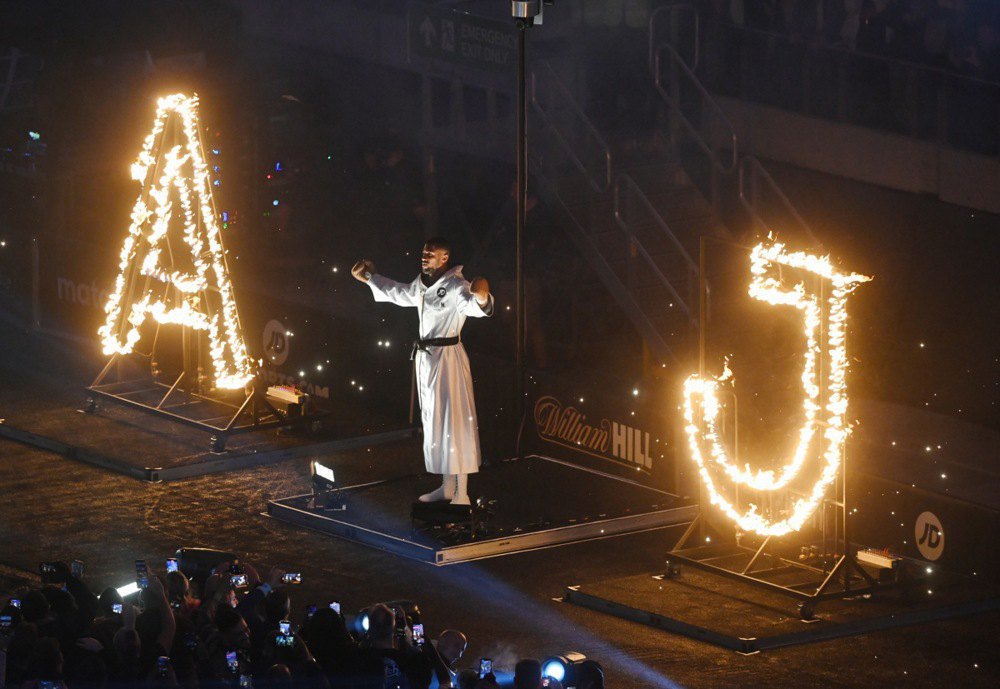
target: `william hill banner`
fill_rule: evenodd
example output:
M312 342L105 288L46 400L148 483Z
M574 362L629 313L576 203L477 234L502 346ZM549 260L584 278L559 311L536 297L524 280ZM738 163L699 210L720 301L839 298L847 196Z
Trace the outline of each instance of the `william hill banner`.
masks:
M651 390L633 394L633 388L609 381L587 380L582 375L571 382L544 375L534 374L529 422L534 434L531 450L535 453L575 464L582 467L618 476L674 493L674 451L670 423L662 414L664 397Z
M650 432L602 417L596 426L589 422L585 414L573 406L564 404L554 396L543 396L536 401L534 407L534 419L538 434L542 440L590 456L624 465L637 470L651 472L653 465L650 444Z

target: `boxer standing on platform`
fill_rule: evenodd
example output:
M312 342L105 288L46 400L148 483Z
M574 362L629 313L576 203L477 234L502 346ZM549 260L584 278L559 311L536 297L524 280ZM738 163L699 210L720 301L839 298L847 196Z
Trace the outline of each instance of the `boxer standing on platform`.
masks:
M410 283L399 283L376 273L374 264L368 259L361 260L352 267L353 277L369 285L376 301L417 308L419 321L418 337L413 346L416 383L421 411L425 465L428 472L443 475L442 487L419 497L422 502L449 500L455 505L469 505L468 474L477 472L481 461L477 419L469 360L459 337L467 317L492 316L494 305L487 281L478 277L470 283L462 275L462 266L449 267L450 245L444 238L430 238L422 247L421 274Z

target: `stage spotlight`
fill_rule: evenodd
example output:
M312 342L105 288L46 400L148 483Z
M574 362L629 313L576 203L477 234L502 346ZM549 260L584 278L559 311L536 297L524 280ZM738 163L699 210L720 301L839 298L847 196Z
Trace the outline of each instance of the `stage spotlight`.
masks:
M682 570L680 563L667 559L665 562L664 578L674 578L680 575Z
M138 584L134 580L128 584L117 588L117 592L123 599L140 591Z
M333 489L335 486L335 478L333 469L324 465L314 459L311 463L311 474L313 483L323 489Z
M349 630L357 637L366 637L370 626L368 613L370 608L367 607L362 609L352 617L345 617L345 621Z
M542 677L549 677L558 681L566 687L575 686L576 672L579 665L586 661L586 656L578 652L567 652L561 655L551 657L544 661L542 665Z
M535 18L540 16L542 12L541 3L537 0L512 0L512 16L516 19L527 20L529 25L534 22Z
M411 600L404 599L400 600L386 601L380 604L387 606L397 614L397 633L402 630L402 623L399 614L400 610L405 616L405 625L412 625L421 623L421 614L419 606ZM348 620L348 627L356 636L363 637L367 635L370 627L369 614L370 609L378 604L374 604L359 611L353 618Z

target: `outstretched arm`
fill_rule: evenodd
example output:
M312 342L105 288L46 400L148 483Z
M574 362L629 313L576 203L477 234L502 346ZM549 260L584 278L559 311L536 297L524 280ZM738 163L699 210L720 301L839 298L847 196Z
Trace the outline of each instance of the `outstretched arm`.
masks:
M493 296L489 291L489 284L485 278L477 277L470 284L463 286L461 293L461 312L468 317L476 317L493 316L494 302Z
M352 269L352 275L358 280L367 284L371 288L375 300L379 302L388 302L399 306L410 307L416 307L421 299L416 282L410 283L400 283L375 273L374 263L368 259L363 259L356 263Z
M169 653L172 646L176 629L176 622L163 585L159 578L155 576L149 576L149 583L144 600L150 608L160 608L161 625L157 641L164 652Z

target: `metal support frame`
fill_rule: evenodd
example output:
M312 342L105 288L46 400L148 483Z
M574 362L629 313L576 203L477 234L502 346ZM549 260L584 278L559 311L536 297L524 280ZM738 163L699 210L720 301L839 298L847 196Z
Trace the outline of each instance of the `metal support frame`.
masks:
M702 528L703 515L699 514L679 541L667 555L671 563L682 563L707 572L793 598L799 601L799 613L802 620L813 620L816 608L821 602L868 594L886 588L890 585L878 582L858 563L855 553L847 542L838 542L838 552L830 559L823 555L818 565L795 561L767 552L767 548L776 540L767 536L756 549L737 544L732 548L720 551L719 547L707 546L685 547L693 534ZM768 578L794 572L801 572L805 577L802 581L794 583L779 583ZM740 569L727 567L719 562L741 555L750 555L749 561ZM767 558L767 568L754 568L762 558Z
M154 379L141 377L128 380L107 380L120 361L121 355L115 354L94 381L86 389L88 396L84 411L89 412L96 411L99 400L111 402L157 416L211 434L210 445L213 452L223 452L229 436L263 429L317 423L324 414L305 414L295 417L286 417L272 406L256 383L249 384L240 395L229 398L202 393L183 387L182 383L190 374L184 371L169 385ZM209 414L184 413L189 406L204 403L211 405ZM153 403L132 399L138 395L154 396L153 392L160 396ZM179 397L180 401L169 404L166 402Z
M523 434L526 422L526 367L525 363L526 331L524 261L524 229L526 218L527 184L527 152L526 97L526 32L532 24L530 18L516 17L518 63L516 89L516 211L515 234L515 387L515 407L517 420L516 443L516 455L522 459L524 455Z
M845 447L834 491L838 494L836 499L826 498L823 503L823 552L817 566L792 560L767 552L769 546L779 539L768 535L755 549L737 544L721 553L719 546L704 546L707 521L702 510L667 555L669 561L683 563L711 573L792 597L800 601L800 617L804 620L813 619L817 604L824 601L866 594L888 586L875 580L858 562L850 541L848 529L847 474L847 460ZM708 284L706 274L706 249L708 240L747 250L740 244L703 235L700 242L699 355L699 374L705 376L705 363ZM808 576L807 580L792 584L777 583L766 577L800 571ZM721 565L719 561L748 554L751 559L739 570ZM834 536L828 539L826 509L831 506L836 510ZM767 558L770 566L765 569L755 569L762 558ZM697 531L700 545L688 547L688 543ZM826 349L819 358L819 379L823 379L822 369ZM707 504L699 483L699 505ZM820 282L820 303L826 303L822 296L825 286ZM828 552L828 544L833 546L832 557Z
M161 325L157 323L150 352L133 356L143 356L149 360L150 376L127 380L122 380L122 365L128 356L118 353L113 355L86 391L89 395L83 411L92 412L97 409L98 400L106 400L210 433L210 447L213 452L223 452L229 435L267 428L317 422L318 415L285 416L269 403L265 396L259 376L249 383L242 392L224 396L206 390L204 373L208 348L202 345L204 335L183 325L181 332L181 371L170 385L160 382L157 355ZM170 135L176 135L178 125L173 117L164 126L151 152L156 163L149 178L156 179L163 163L161 153ZM130 265L125 304L132 304L136 295L150 290L150 278L141 276L140 272ZM206 402L210 407L209 415L183 412L185 407ZM183 299L166 286L164 296L178 302ZM201 293L202 303L208 303L208 293L218 290L205 288ZM169 238L165 238L167 252L172 263L174 257ZM185 396L181 402L167 405L181 393ZM162 388L166 390L153 402L148 402L149 397L156 398ZM147 402L133 398L145 394ZM211 200L212 212L217 214L215 202ZM114 380L109 380L114 370ZM123 319L123 329L127 320Z

